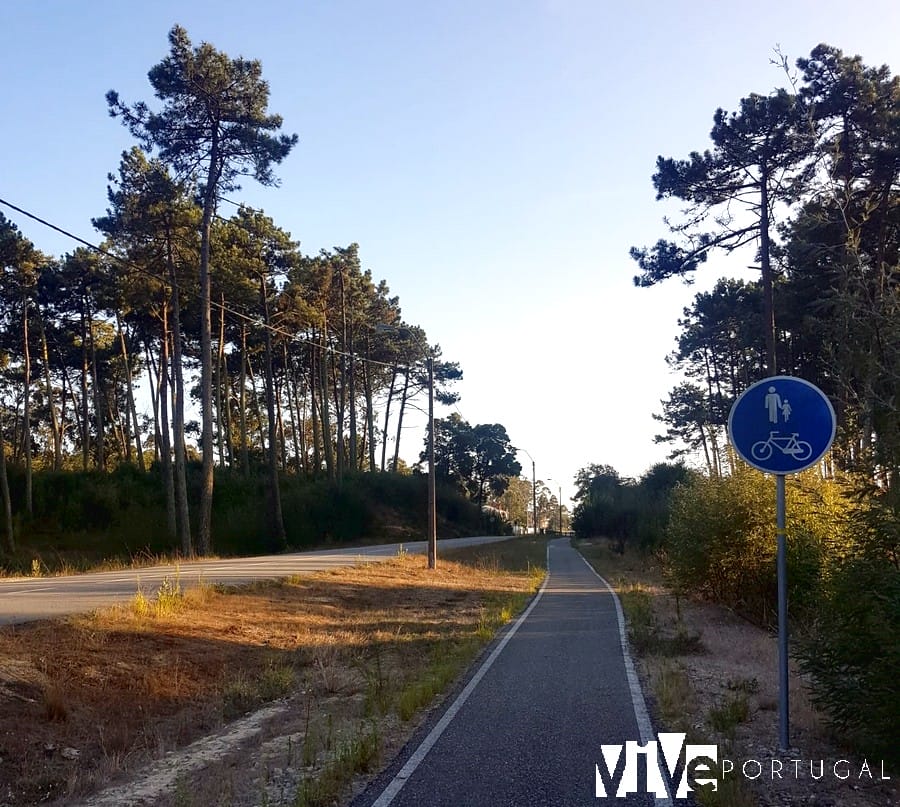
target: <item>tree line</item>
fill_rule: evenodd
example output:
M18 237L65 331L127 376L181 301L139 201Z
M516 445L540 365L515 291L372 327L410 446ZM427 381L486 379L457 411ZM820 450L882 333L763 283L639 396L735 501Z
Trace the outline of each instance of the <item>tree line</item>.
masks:
M712 252L754 248L759 278L749 282L725 278L696 296L679 321L680 333L667 362L683 376L655 416L666 428L656 439L672 446L671 459L700 458L700 472L677 465L658 465L639 480L622 479L611 466L594 464L579 472L574 528L581 536L606 535L620 552L629 544L659 554L674 590L721 602L757 623L772 628L776 616L775 503L771 480L737 461L725 435L728 415L736 397L755 381L777 373L807 378L825 391L835 406L839 429L831 452L818 467L788 479L787 544L792 646L811 687L812 696L847 742L897 763L896 722L900 701L896 671L900 650L900 228L900 80L887 66L871 67L831 46L820 45L793 67L779 54L789 86L767 95L752 94L740 100L736 111L716 110L708 148L679 159L659 156L652 179L659 200L674 199L685 205L680 218L668 221L672 237L630 250L641 271L634 283L646 287L676 275L689 280Z
M278 483L278 473L319 475L335 481L358 470L397 470L405 415L427 391L426 356L433 359L435 397L445 404L458 400L452 385L463 376L457 363L445 360L420 326L404 323L398 297L362 267L357 243L305 256L290 234L262 211L241 205L226 217L227 196L246 175L265 185L276 184L274 169L295 147L298 137L281 133L282 119L268 111L268 89L258 61L233 59L208 44L193 45L182 27L169 32L169 54L148 73L160 111L141 101L128 105L112 90L107 96L109 112L129 129L139 144L122 154L117 172L110 175L107 210L92 221L105 240L99 249L80 247L58 259L43 253L0 213L0 362L0 487L3 491L5 549L14 550L12 509L7 480L7 457L25 469L24 509L33 513L32 468L105 470L123 463L157 463L165 486L168 534L185 555L210 551L213 467L266 473L270 538L283 545L285 535ZM193 459L202 466L199 498L190 496L185 465ZM143 416L134 394L140 381L151 402L152 417ZM191 400L199 404L200 424L186 420ZM199 453L189 444L192 433L198 439Z
M641 270L634 283L644 287L678 275L688 280L713 251L733 252L745 246L755 248L760 277L756 282L721 279L712 291L698 294L679 322L681 333L668 361L685 379L670 392L658 417L667 430L656 439L674 444L673 459L687 451L700 453L708 473L719 474L734 467L723 431L733 401L750 383L771 374L797 375L819 385L834 403L840 424L831 461L837 469L861 473L880 489L896 491L900 466L900 181L900 80L887 66L871 67L831 46L818 45L808 58L797 59L796 71L779 55L790 85L769 95L752 94L740 100L736 111L716 110L708 148L680 159L659 156L653 182L658 199L674 199L686 204L682 218L669 222L672 237L630 252Z

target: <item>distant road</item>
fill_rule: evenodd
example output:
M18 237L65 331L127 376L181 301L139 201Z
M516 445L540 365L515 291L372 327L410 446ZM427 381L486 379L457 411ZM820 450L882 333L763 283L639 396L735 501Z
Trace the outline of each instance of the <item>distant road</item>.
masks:
M408 552L419 554L425 553L426 542L418 541L359 547L233 559L185 561L181 563L123 570L44 578L16 578L0 581L0 624L13 624L85 612L127 601L140 589L150 596L155 592L166 577L178 578L183 589L197 586L199 582L238 585L258 580L286 578L296 574L383 560L396 556L401 547ZM438 542L439 563L441 550L505 540L509 537L481 537L442 539Z

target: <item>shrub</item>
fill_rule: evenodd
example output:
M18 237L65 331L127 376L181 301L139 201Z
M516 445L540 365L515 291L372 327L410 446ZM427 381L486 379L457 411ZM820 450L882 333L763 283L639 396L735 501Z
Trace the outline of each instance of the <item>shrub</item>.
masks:
M876 558L859 557L847 560L832 574L826 595L822 598L817 617L810 630L798 643L797 655L803 670L811 678L813 702L824 711L834 726L867 752L879 753L895 762L900 762L897 743L897 719L900 714L900 689L897 672L900 667L900 569Z
M770 626L776 621L777 598L775 512L775 486L772 478L742 466L727 478L698 477L675 490L665 546L668 572L676 589L694 592L732 607L757 623ZM815 611L823 578L849 542L847 516L852 506L837 483L820 480L814 473L790 478L787 483L787 556L789 593L792 617L803 620Z
M900 663L900 492L893 490L872 491L863 489L858 504L848 520L852 533L852 543L845 543L825 582L816 618L798 644L797 654L802 668L810 677L814 703L824 711L833 725L867 753L878 753L900 764L900 752L896 743L897 717L900 712L900 684L896 673Z

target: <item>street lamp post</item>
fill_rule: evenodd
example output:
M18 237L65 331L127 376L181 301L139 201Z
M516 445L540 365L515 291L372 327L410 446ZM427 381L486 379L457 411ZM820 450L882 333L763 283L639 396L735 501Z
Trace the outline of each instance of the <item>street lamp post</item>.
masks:
M433 354L427 357L429 406L428 411L428 451L429 463L428 488L428 569L435 569L437 558L436 511L435 448L434 415L434 365Z
M535 462L533 458L525 448L515 450L522 450L531 461L532 465L532 494L533 516L533 533L537 535L537 519L536 496L536 479Z

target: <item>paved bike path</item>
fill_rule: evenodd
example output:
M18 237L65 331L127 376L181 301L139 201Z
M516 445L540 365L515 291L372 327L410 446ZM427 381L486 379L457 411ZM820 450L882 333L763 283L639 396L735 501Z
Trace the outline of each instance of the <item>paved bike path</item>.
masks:
M353 804L381 807L465 806L512 807L617 804L653 804L652 798L643 795L601 803L595 796L595 764L601 760L601 744L621 744L642 739L635 708L641 715L644 736L649 730L642 695L636 708L633 696L634 677L629 681L614 596L566 540L550 544L548 579L539 598L480 678L481 668L463 691L469 695L447 723L457 704L454 700L436 725L447 725L423 758L420 738L415 739L388 771Z

